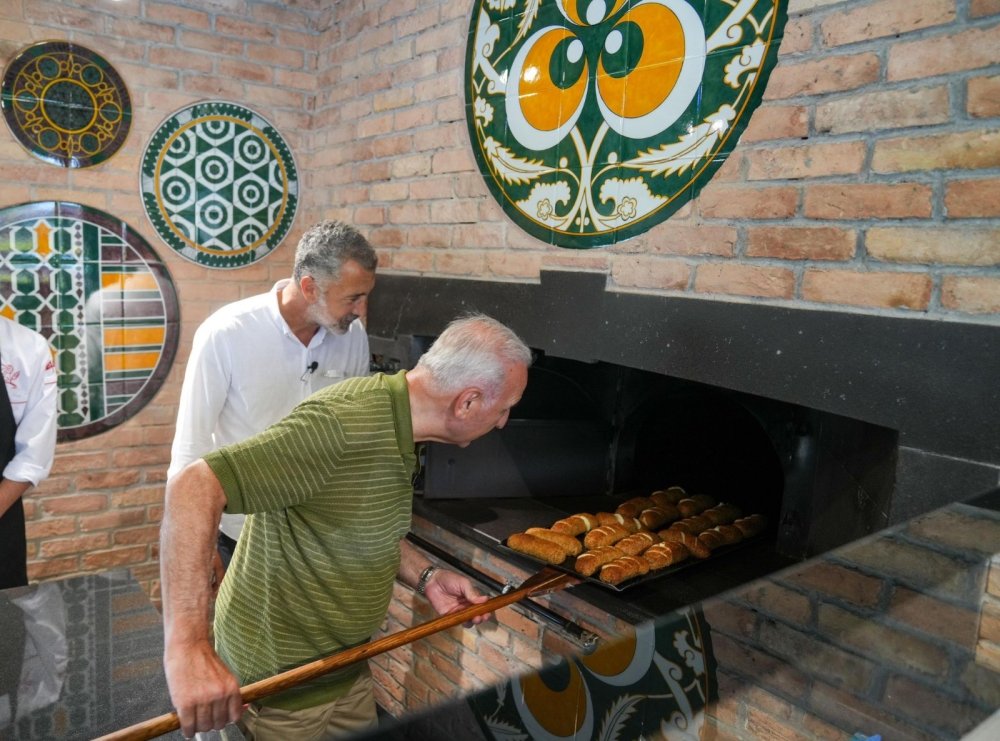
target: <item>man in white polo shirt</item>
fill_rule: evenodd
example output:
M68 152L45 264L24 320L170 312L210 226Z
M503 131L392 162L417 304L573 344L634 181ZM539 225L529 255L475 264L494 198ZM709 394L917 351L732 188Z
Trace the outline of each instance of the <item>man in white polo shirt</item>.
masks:
M27 585L25 520L22 498L25 492L45 479L52 466L57 435L56 392L56 374L52 354L47 341L39 334L5 317L0 317L0 366L4 382L0 387L0 512L0 589Z
M365 238L350 226L334 221L324 221L306 231L297 246L292 277L278 282L270 292L228 304L211 315L196 331L182 386L168 478L212 450L248 438L286 416L298 403L314 392L348 377L368 375L370 359L368 340L362 321L367 311L367 299L374 286L378 257ZM234 552L245 516L223 514L220 526L218 548L224 568Z

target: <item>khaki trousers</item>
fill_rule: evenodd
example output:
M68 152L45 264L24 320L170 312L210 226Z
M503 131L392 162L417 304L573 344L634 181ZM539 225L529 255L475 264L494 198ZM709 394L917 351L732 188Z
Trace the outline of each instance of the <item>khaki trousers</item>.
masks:
M324 741L347 738L361 732L376 729L378 721L371 674L366 670L346 694L331 702L301 710L291 711L252 704L244 711L240 724L247 741Z

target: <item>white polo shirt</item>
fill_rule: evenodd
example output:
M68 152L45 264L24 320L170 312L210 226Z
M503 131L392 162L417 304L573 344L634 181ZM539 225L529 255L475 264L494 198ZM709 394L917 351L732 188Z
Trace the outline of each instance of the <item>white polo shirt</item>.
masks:
M3 478L37 485L46 478L52 466L57 433L56 391L56 370L49 344L41 335L5 317L0 317L0 367L10 400L16 426L15 439L15 456L3 470Z
M367 334L360 320L355 320L346 334L338 335L320 328L306 346L294 335L278 310L278 292L291 281L286 279L279 282L268 292L226 305L211 315L196 331L187 365L181 393L168 477L173 476L191 462L220 447L244 440L283 418L300 402L314 392L348 377L368 375L370 356ZM230 537L237 539L245 516L224 514L220 529Z

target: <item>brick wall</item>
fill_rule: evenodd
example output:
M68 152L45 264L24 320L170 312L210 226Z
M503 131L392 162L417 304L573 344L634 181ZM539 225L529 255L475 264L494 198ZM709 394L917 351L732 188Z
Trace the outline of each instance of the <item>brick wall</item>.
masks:
M711 738L755 739L766 738L839 739L858 731L890 738L934 739L960 737L1000 705L1000 684L996 670L996 573L989 560L1000 548L1000 522L957 504L948 510L916 519L897 533L849 546L708 607L705 612L718 669L720 700L709 708Z

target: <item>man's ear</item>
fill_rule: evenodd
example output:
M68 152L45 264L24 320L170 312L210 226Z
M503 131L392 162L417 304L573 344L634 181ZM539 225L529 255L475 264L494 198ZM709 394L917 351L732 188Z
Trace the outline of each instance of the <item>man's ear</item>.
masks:
M309 303L314 303L318 296L319 287L315 278L310 275L304 275L299 282L300 291Z
M463 419L475 410L482 400L483 395L480 389L473 387L469 387L461 391L456 397L454 406L456 418Z

